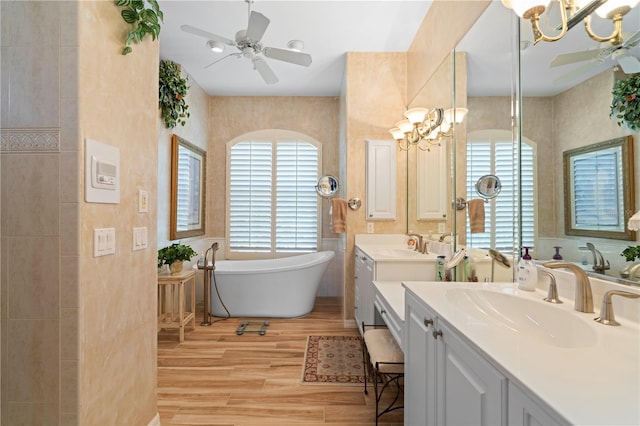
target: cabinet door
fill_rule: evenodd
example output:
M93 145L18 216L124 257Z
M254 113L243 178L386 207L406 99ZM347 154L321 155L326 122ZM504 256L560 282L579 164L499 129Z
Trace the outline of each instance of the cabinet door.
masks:
M359 329L361 334L363 333L362 328L362 318L361 307L360 288L362 285L362 274L365 267L364 264L364 256L360 250L356 249L354 257L354 280L355 284L354 293L354 318Z
M364 261L363 268L359 276L361 285L359 289L360 304L360 308L362 319L366 324L374 324L375 298L375 290L373 285L374 275L374 264L373 260L365 256L364 257Z
M485 425L490 426L506 424L507 390L507 379L502 375L486 360L460 338L458 334L439 318L435 328L443 333L438 337L437 360L437 424L442 425Z
M417 204L417 220L442 220L446 218L447 210L447 171L446 150L441 147L430 151L417 150L418 161Z
M372 219L383 220L396 220L396 157L397 143L392 140L367 140L366 143L366 218L370 220Z
M509 385L508 406L508 424L515 426L549 426L566 424L568 423L552 416L548 409L543 408L528 395L510 381Z
M436 414L435 403L436 399L435 388L435 349L436 341L431 334L433 328L430 324L435 320L435 314L414 298L408 291L405 295L405 358L404 425L436 425Z

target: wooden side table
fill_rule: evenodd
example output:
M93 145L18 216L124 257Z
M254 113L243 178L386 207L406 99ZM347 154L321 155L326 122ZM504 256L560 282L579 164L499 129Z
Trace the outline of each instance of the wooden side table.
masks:
M184 326L189 323L195 330L195 270L184 270L179 273L174 275L167 273L158 274L158 329L164 329L179 328L179 341L183 343L184 337ZM191 285L190 298L190 305L187 309L185 297L185 286Z

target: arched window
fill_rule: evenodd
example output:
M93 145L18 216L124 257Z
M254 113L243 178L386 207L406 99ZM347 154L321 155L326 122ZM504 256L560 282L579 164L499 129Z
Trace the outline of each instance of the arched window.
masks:
M320 202L315 190L321 164L321 143L301 133L282 130L265 130L245 134L229 142L227 146L227 229L228 243L227 254L230 258L257 257L273 257L295 253L317 251L320 232L319 214Z
M475 188L475 183L481 176L489 174L498 176L502 183L502 190L498 197L488 200L485 206L485 232L472 234L467 220L466 233L467 245L480 248L494 248L509 252L514 249L514 216L521 215L522 233L522 245L534 247L536 238L535 208L536 192L536 146L533 141L523 138L521 154L521 173L522 207L519 213L517 207L517 190L516 186L518 169L517 154L513 144L511 131L501 130L484 130L469 133L467 137L467 166L466 185L467 199L479 198Z

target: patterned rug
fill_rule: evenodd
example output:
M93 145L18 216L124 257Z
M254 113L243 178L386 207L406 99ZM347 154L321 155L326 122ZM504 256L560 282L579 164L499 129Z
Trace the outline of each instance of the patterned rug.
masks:
M364 376L361 340L359 336L313 336L308 336L303 369L302 384L309 384L359 385L364 383Z

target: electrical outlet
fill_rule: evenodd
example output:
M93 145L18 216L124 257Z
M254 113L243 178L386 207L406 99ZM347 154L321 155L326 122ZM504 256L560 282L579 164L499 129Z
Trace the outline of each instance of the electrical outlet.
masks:
M367 225L367 233L371 234L374 233L374 223L372 222L368 222Z
M443 234L445 231L445 223L441 222L439 223L438 224L438 232L439 234Z

